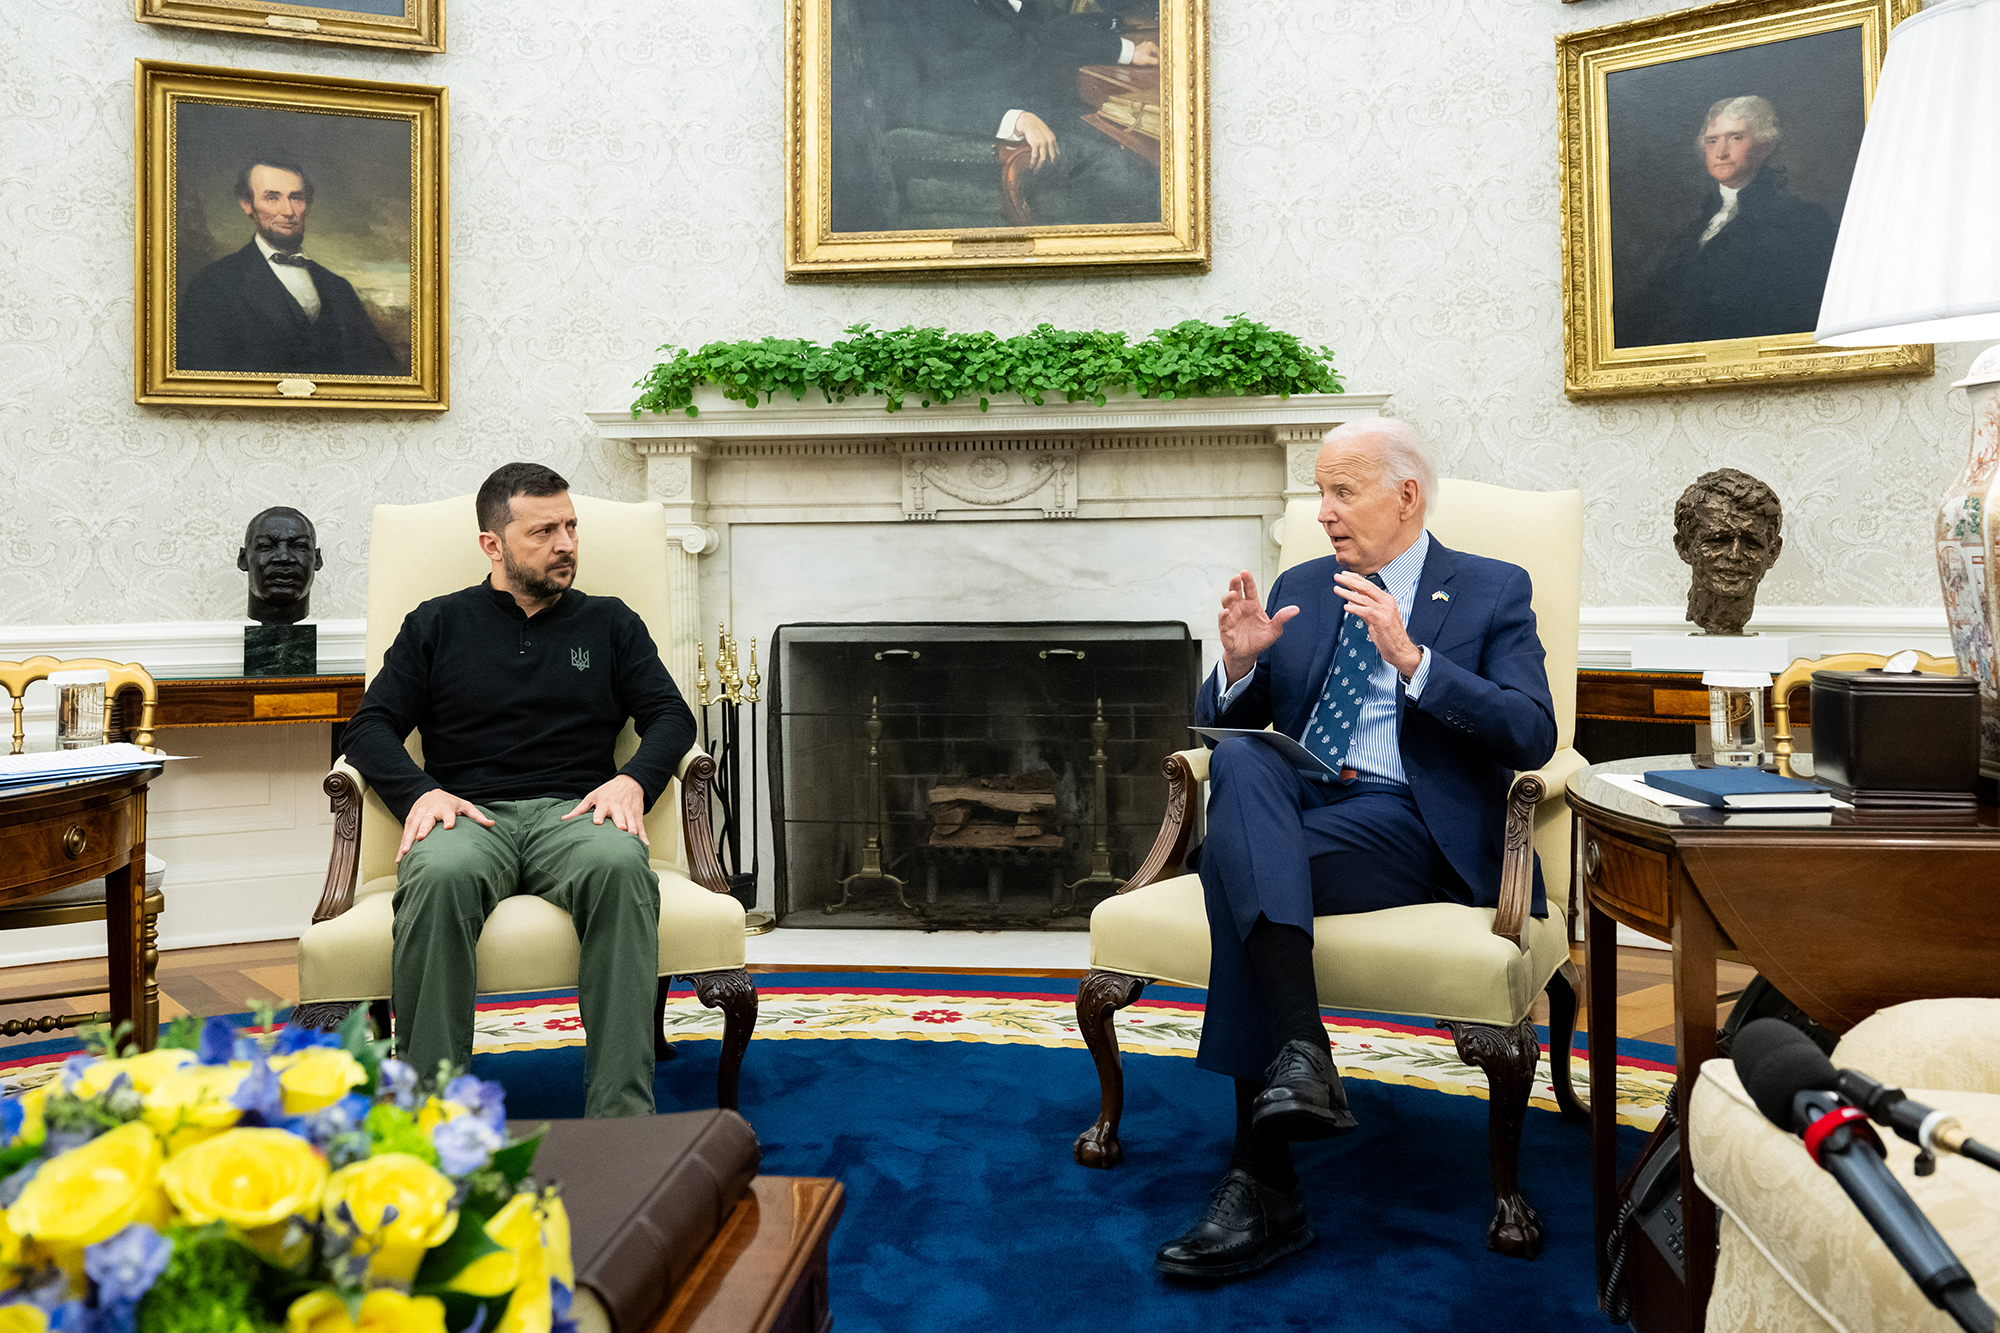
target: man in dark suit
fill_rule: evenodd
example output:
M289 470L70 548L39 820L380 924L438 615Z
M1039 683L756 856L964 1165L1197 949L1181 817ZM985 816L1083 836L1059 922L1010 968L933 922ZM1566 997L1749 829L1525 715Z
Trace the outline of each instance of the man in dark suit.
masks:
M1158 1252L1158 1268L1179 1276L1224 1277L1250 1272L1314 1239L1287 1143L1335 1136L1354 1128L1320 1015L1313 963L1313 918L1435 901L1494 907L1499 893L1506 794L1515 771L1542 767L1555 751L1556 727L1526 572L1517 566L1447 549L1422 527L1436 472L1419 434L1404 422L1378 418L1329 431L1316 463L1321 519L1334 551L1281 574L1265 607L1248 572L1233 578L1218 621L1222 660L1197 699L1198 725L1283 731L1340 774L1300 771L1275 747L1247 737L1225 739L1211 758L1207 837L1198 854L1213 951L1198 1064L1236 1079L1236 1145L1204 1219ZM1531 910L1546 916L1545 886L1537 863Z
M254 237L242 249L206 266L183 291L178 306L175 363L179 370L233 371L303 376L344 375L406 375L409 368L379 333L352 284L301 253L314 186L302 167L277 155L246 164L237 181L238 204L257 228Z
M1782 140L1774 108L1764 97L1744 96L1718 101L1710 110L1698 143L1711 181L1696 217L1664 247L1629 310L1615 312L1616 344L1622 347L1783 335L1815 329L1838 227L1823 207L1789 193L1782 167L1766 162Z
M1031 152L1030 194L1040 222L1054 191L1078 198L1059 221L1082 224L1160 221L1160 173L1151 163L1124 149L1080 119L1087 109L1076 91L1081 65L1158 64L1158 48L1152 41L1132 42L1038 0L924 0L904 13L902 51L913 67L902 95L883 100L882 111L890 127L901 125L1026 143Z

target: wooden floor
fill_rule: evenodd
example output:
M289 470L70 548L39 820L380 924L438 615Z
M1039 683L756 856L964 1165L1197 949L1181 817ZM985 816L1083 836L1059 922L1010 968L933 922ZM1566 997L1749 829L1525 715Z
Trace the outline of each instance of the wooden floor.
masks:
M163 1021L188 1013L197 1015L242 1012L263 1003L286 1007L297 1001L296 944L293 940L164 952L158 970ZM1669 1045L1674 1041L1670 954L1654 949L1620 948L1618 1035ZM103 996L87 996L35 1005L7 1004L7 999L41 991L73 989L103 979L103 964L97 960L0 969L0 1022L47 1013L92 1013L107 1004ZM1741 989L1754 974L1748 967L1718 961L1718 991L1726 996ZM21 1042L46 1039L45 1033L0 1040L0 1050ZM1536 1001L1535 1021L1546 1022L1546 998ZM1727 1002L1718 1008L1718 1026L1728 1011ZM1074 977L1076 973L1033 973ZM834 969L781 969L854 971L846 967ZM1589 1028L1586 1014L1579 1026Z

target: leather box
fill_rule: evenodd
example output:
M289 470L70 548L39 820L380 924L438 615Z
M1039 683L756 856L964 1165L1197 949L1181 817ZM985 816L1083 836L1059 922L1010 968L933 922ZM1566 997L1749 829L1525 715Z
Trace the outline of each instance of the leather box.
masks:
M1969 677L1873 671L1815 671L1810 679L1814 779L1836 795L1862 807L1969 807L1976 804L1979 758L1980 699L1976 680Z
M643 1333L652 1326L747 1190L760 1165L760 1148L752 1126L733 1110L711 1110L639 1117L550 1121L531 1171L536 1182L559 1186L570 1221L580 1327L601 1329L597 1305L613 1333ZM540 1122L509 1122L515 1136L533 1133Z

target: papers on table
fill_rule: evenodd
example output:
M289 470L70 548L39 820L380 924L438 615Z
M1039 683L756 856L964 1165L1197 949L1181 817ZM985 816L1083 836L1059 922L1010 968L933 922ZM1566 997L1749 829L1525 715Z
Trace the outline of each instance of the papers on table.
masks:
M150 752L128 742L97 746L0 756L0 792L15 790L23 787L98 778L158 766L164 762L187 758Z
M1336 771L1320 757L1289 736L1273 730L1189 727L1195 734L1218 741L1234 737L1246 737L1272 746L1296 768L1306 771L1337 775Z
M1638 774L1598 774L1598 778L1630 794L1640 797L1664 808L1703 808L1707 804L1649 786ZM1851 803L1829 796L1833 808L1852 808ZM1730 811L1731 815L1770 814L1774 812ZM1820 822L1799 820L1790 822Z

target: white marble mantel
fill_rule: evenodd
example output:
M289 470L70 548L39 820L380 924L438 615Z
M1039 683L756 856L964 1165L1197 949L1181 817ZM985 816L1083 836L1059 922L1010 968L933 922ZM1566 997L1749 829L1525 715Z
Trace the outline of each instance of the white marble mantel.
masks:
M780 401L750 409L708 388L697 395L698 414L588 413L602 437L626 443L647 461L647 496L665 504L685 554L675 575L678 640L665 653L676 675L693 672L693 635L725 619L741 638L796 619L1008 620L1113 618L1188 619L1200 636L1229 573L1243 567L1271 574L1278 550L1272 532L1288 498L1312 494L1312 459L1327 428L1384 411L1389 395L1352 393L1162 401L1120 395L1103 406L994 400L984 413L974 403L885 413L881 399ZM928 533L895 531L889 526L921 525Z

